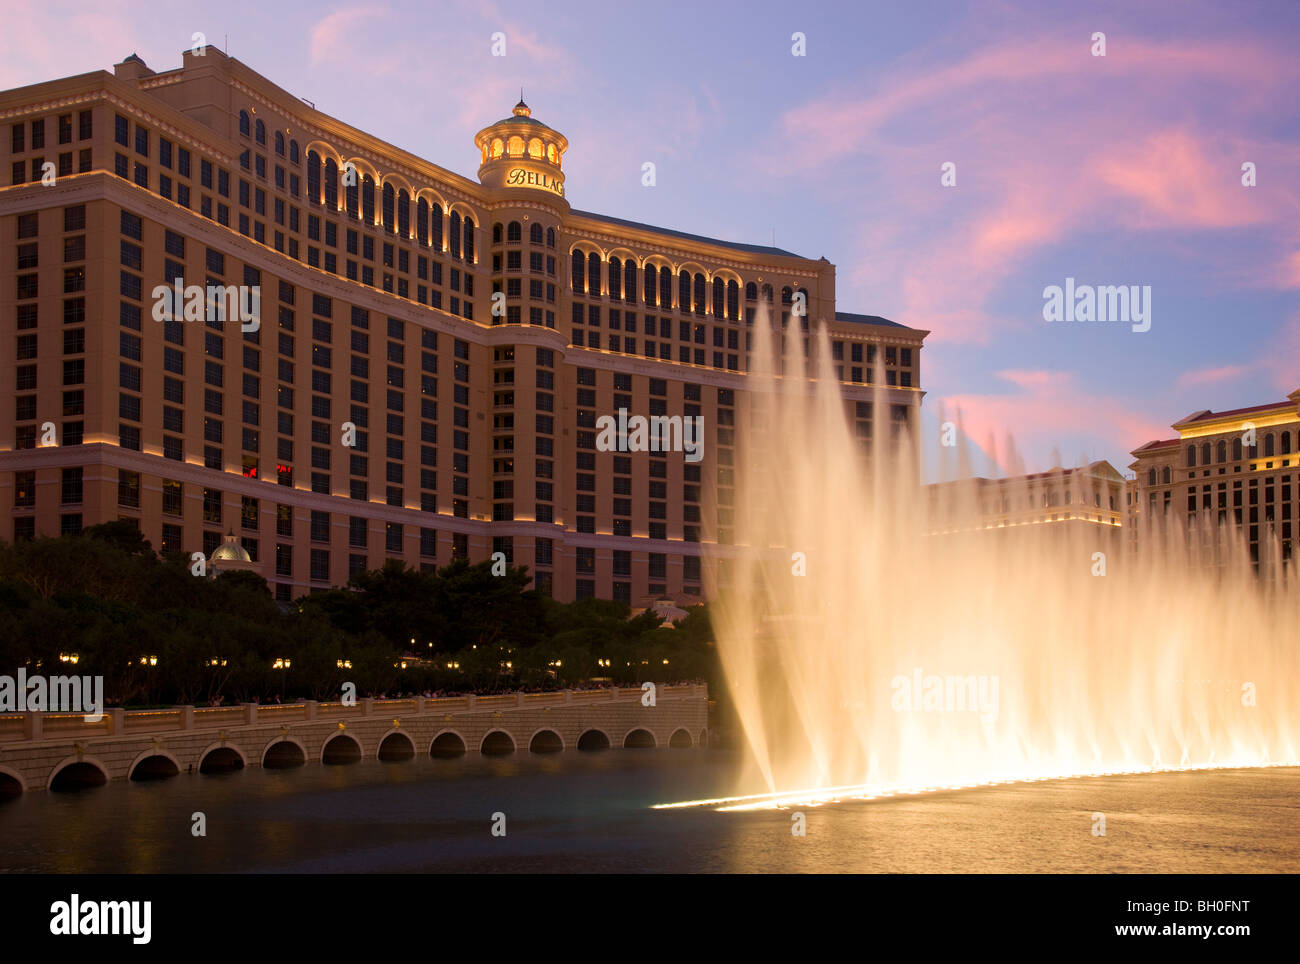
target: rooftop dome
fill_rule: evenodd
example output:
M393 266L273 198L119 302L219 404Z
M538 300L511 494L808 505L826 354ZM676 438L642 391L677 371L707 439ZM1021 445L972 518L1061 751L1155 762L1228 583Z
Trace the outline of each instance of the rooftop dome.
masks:
M562 134L533 117L531 109L522 98L522 93L510 116L497 121L477 133L474 141L480 152L479 181L490 188L520 187L564 198L563 157L568 148L568 141Z
M209 561L220 561L252 562L251 557L231 533L226 536L221 543L212 553Z

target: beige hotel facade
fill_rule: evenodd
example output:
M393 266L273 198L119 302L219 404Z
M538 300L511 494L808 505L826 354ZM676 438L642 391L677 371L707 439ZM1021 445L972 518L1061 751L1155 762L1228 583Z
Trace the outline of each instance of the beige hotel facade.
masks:
M1259 563L1275 557L1286 566L1294 557L1297 521L1300 517L1300 392L1299 388L1283 399L1220 412L1201 409L1172 424L1178 437L1151 441L1134 450L1126 522L1133 546L1175 522L1187 529L1199 525L1205 543L1220 527L1242 536L1252 562Z
M395 559L422 569L502 552L555 598L691 599L703 596L706 571L731 545L737 433L747 414L747 370L760 307L797 340L826 324L849 416L864 443L919 423L921 332L881 318L835 311L835 265L771 247L729 243L571 208L563 167L568 141L520 105L477 135L478 180L454 174L318 111L212 47L185 52L182 68L156 73L133 55L113 68L0 93L0 144L10 153L0 171L0 325L13 357L0 364L0 395L12 409L0 418L0 502L9 512L8 539L58 535L119 518L133 519L157 549L209 555L232 533L283 601ZM630 414L704 419L703 459L692 463L680 452L601 452L596 421L623 408ZM158 317L157 287L242 286L261 293L257 329L235 319Z

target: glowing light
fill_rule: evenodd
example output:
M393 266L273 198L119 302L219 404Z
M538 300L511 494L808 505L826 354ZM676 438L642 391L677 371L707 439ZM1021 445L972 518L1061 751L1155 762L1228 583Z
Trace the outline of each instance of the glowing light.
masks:
M1172 772L1196 772L1238 769L1262 769L1280 767L1300 767L1300 760L1288 762L1266 763L1238 767L1222 765L1195 765L1161 766L1123 770L1097 770L1086 772L1031 776L1016 778L993 778L971 783L957 783L926 786L880 786L860 785L806 789L676 802L652 805L651 809L664 810L712 807L719 812L739 812L832 804L998 786L1122 776L1149 775Z
M722 807L769 806L1079 776L1255 766L1300 759L1300 654L1290 630L1300 601L1300 574L1261 538L1257 571L1244 540L1213 527L1188 531L1181 511L1171 519L1168 534L1141 535L1136 558L1123 551L1115 525L1060 524L1063 516L1108 515L1061 472L1043 473L1001 513L1004 526L983 532L979 481L955 484L932 500L919 484L912 431L903 431L893 445L879 437L865 460L840 390L825 328L813 334L806 378L798 339L789 340L795 359L778 359L771 325L756 324L746 432L761 430L760 444L738 445L729 584L706 568L718 650L747 744L750 767ZM940 448L940 477L981 475L979 455ZM875 385L873 409L882 426L900 409L894 389ZM1229 692L1184 684L1178 678L1232 680ZM830 506L853 506L850 525ZM1183 564L1190 543L1199 563Z

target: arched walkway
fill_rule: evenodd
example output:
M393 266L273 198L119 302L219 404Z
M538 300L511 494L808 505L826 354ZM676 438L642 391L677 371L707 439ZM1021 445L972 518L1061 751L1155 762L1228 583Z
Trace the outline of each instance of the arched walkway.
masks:
M692 748L694 743L688 730L684 728L679 728L672 733L669 744L669 748Z
M513 738L506 732L499 730L493 730L486 734L481 744L480 751L483 755L490 756L508 755L517 751Z
M322 747L321 756L322 764L331 765L350 764L360 762L362 755L362 749L360 743L353 737L345 733L337 733L329 738Z
M129 779L133 781L148 781L165 779L179 775L180 769L179 763L170 753L161 750L151 750L141 754L132 764L128 771Z
M244 754L238 748L227 745L215 745L206 750L200 759L199 772L203 774L216 774L236 771L244 768L246 761Z
M597 729L589 729L580 736L577 746L578 751L596 751L610 748L611 742L607 734Z
M16 772L0 767L0 800L9 799L19 796L26 791L25 780Z
M436 736L432 742L430 749L430 757L443 759L463 756L467 750L465 741L458 733L451 731L443 731Z
M48 786L51 791L58 792L77 791L106 784L108 780L107 772L99 763L87 760L78 760L74 758L57 766L52 773Z
M655 738L651 732L643 728L637 728L630 731L625 737L623 743L623 748L628 749L656 748L657 744Z
M306 762L306 755L304 747L296 739L288 738L280 738L268 745L263 754L262 765L265 769L282 769L303 766Z
M377 752L378 759L385 762L401 761L412 759L415 754L415 746L411 738L403 732L395 730L385 735L380 742Z
M564 747L563 739L554 730L542 729L533 735L530 741L529 750L533 753L554 753L562 751Z

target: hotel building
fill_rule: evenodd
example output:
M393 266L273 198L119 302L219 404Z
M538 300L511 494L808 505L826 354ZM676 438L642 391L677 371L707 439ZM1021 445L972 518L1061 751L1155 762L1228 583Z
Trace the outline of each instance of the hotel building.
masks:
M1244 535L1252 562L1260 562L1262 545L1273 539L1282 560L1292 558L1300 487L1300 388L1284 400L1216 413L1206 409L1192 414L1171 425L1179 434L1174 438L1149 442L1133 451L1135 461L1129 466L1136 476L1132 482L1127 524L1133 541L1140 546L1142 534L1173 519L1189 528L1204 519L1212 524L1200 528L1208 541L1219 526L1229 524Z
M731 541L736 433L745 416L748 363L761 307L806 349L810 330L826 324L847 409L860 439L884 438L919 423L921 332L880 318L835 311L835 265L770 247L715 240L574 209L563 170L568 141L520 104L477 135L478 179L457 175L326 115L211 46L185 52L181 69L155 73L133 54L113 68L0 93L0 142L10 155L0 168L1 338L16 354L0 366L0 395L13 401L12 418L0 418L0 504L9 509L9 539L73 533L96 523L127 517L161 550L210 555L232 533L282 601L395 559L423 568L503 553L555 598L688 599L702 595L704 571ZM596 419L618 413L704 418L703 460L687 461L681 452L600 451ZM196 285L193 316L165 292ZM258 293L257 323L239 323L236 307L253 308Z
M1124 519L1125 492L1128 481L1108 461L1100 460L1075 468L1056 467L1044 472L991 479L979 477L926 485L932 535L985 531L1030 533L1053 536L1067 534L1088 538L1100 549L1118 545Z

